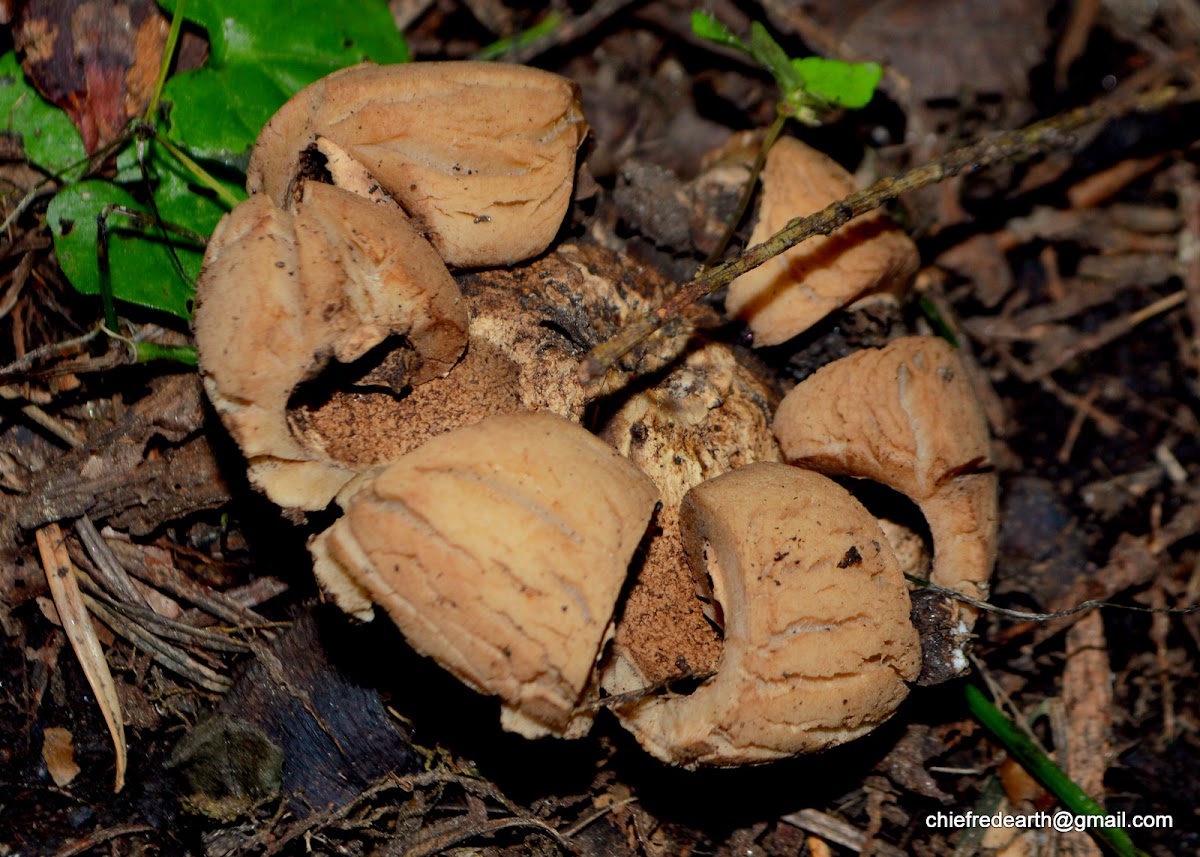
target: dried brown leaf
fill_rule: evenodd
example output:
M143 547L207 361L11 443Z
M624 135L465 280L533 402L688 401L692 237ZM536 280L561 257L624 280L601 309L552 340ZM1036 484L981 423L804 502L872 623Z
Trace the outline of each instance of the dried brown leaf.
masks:
M27 0L19 9L13 24L14 45L24 54L23 66L34 84L48 100L64 109L79 129L89 154L118 138L128 121L146 109L163 53L168 24L153 0Z
M114 791L120 792L124 785L127 753L121 708L115 684L79 588L60 526L51 523L36 532L36 539L52 597L66 634L94 693L112 737L116 758Z
M68 786L82 770L75 761L72 731L62 727L48 727L43 730L42 758L54 783L61 788Z

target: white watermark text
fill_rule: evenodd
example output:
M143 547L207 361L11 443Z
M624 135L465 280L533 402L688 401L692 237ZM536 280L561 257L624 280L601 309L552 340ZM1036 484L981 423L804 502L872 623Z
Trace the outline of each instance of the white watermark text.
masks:
M1013 829L1052 828L1059 832L1076 831L1083 832L1091 829L1108 828L1132 828L1149 829L1174 827L1173 816L1166 814L1148 815L1130 814L1124 811L1105 815L1082 815L1063 810L1052 812L1036 812L1024 815L1003 813L981 814L969 810L965 812L938 812L927 815L925 821L926 827L948 829L973 828L1000 828Z

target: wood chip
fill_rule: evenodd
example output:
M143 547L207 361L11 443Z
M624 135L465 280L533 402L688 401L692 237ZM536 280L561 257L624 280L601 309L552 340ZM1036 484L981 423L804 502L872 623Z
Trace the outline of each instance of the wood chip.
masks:
M1063 703L1067 716L1068 735L1063 761L1066 772L1081 789L1099 803L1103 803L1105 771L1113 757L1112 734L1113 677L1107 654L1107 645L1101 613L1094 611L1085 615L1068 631L1066 641L1066 663L1063 676ZM1090 857L1099 857L1101 851L1085 832L1063 834L1063 843L1071 854Z

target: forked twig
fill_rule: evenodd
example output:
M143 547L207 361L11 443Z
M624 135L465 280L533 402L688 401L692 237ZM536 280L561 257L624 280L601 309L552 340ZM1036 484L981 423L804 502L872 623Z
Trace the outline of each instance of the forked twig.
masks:
M1130 98L1084 106L1013 131L1000 133L947 153L937 159L896 176L887 177L808 216L797 217L769 239L716 266L706 270L680 288L657 309L630 324L592 350L581 363L580 374L585 381L596 381L646 338L664 326L680 318L683 312L697 301L810 237L829 234L850 220L879 207L905 193L1002 161L1015 162L1024 160L1047 148L1067 148L1075 143L1074 133L1088 124L1134 112L1152 112L1180 102L1194 94L1171 87L1164 87Z

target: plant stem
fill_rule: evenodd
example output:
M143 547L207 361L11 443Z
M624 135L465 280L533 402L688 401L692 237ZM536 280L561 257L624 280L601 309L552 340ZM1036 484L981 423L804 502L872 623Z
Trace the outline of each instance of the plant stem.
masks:
M796 217L768 240L715 267L704 271L680 288L657 309L635 321L592 350L581 363L579 372L584 381L595 381L646 338L665 325L680 318L686 308L750 270L814 235L827 235L853 219L904 194L966 172L972 172L1001 161L1022 161L1047 148L1066 148L1075 144L1074 132L1091 123L1136 111L1155 111L1182 100L1180 91L1173 87L1162 87L1126 100L1101 102L1075 109L1018 130L1000 133L956 150L897 176L887 177L806 217Z
M154 137L156 141L162 145L202 184L209 189L231 210L240 202L238 198L216 180L193 159L182 150L156 131Z
M730 219L720 240L703 264L703 268L708 268L717 263L725 251L738 227L744 218L769 152L785 126L789 115L777 111L777 116L766 132L752 167L734 216Z
M138 363L145 363L158 360L169 360L191 367L195 367L199 364L194 346L180 346L164 345L157 343L141 341L132 343L134 359Z
M182 13L187 0L178 0L173 13L158 73L150 102L144 115L146 121L150 123L159 106L161 97L174 55L184 18Z
M1089 796L1057 765L1047 756L986 698L980 689L968 684L965 688L966 700L972 715L992 733L1010 755L1031 775L1056 796L1069 811L1077 815L1106 816L1107 811ZM1147 857L1144 853L1135 847L1124 829L1119 827L1088 828L1089 833L1121 857Z
M503 59L508 54L526 47L540 39L549 35L564 22L563 14L555 10L550 10L543 19L533 26L512 36L506 37L485 46L478 51L473 59L482 61Z

